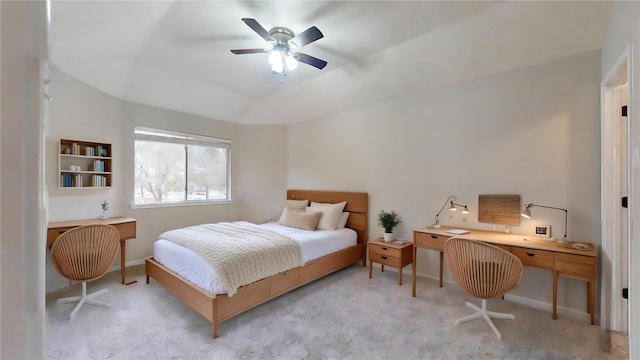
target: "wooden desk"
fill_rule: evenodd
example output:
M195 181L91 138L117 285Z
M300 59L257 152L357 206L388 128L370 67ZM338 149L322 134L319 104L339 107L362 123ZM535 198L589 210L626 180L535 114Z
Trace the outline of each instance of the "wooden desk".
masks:
M50 248L58 237L58 236L66 231L79 226L94 224L106 224L114 226L120 234L121 265L121 270L122 284L125 284L125 270L126 248L126 240L131 239L136 237L136 219L125 217L112 217L114 218L101 219L97 218L54 222L49 222L47 234L47 243ZM127 285L137 282L133 281L126 284Z
M552 318L556 320L557 292L557 278L561 276L587 281L587 311L590 315L591 324L594 325L595 293L595 283L597 271L597 256L594 245L589 244L589 250L581 250L573 248L572 243L564 244L546 240L537 239L532 236L468 229L469 233L457 235L446 232L454 228L444 226L440 228L422 228L414 230L412 277L412 296L416 297L416 277L417 249L421 248L435 250L440 252L440 288L443 283L443 266L444 244L449 237L456 236L480 241L492 244L511 252L519 258L525 266L531 266L551 270L553 282L553 311Z

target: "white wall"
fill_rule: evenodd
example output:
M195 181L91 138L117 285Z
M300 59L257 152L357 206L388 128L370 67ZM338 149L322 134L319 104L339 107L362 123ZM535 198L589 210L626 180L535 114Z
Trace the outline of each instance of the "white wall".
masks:
M523 205L530 202L569 209L568 240L600 244L600 130L599 109L600 53L592 52L404 98L288 127L288 187L367 191L370 197L370 235L376 237L382 234L375 217L380 210L397 210L403 222L396 231L401 238L412 238L412 229L433 224L435 215L449 195L456 195L459 203L470 205L471 214L465 216L445 211L439 220L445 225L492 229L492 225L477 222L478 194L520 194ZM550 308L552 293L551 271L526 268L521 287L512 293ZM586 286L584 282L560 278L558 302L560 317L565 313L586 318ZM564 213L557 211L533 208L534 219L522 221L520 226L510 229L515 233L532 234L535 224L551 224L554 237L563 237ZM434 277L438 276L438 256L436 252L419 250L418 273Z
M152 255L151 249L153 241L165 230L201 223L221 221L246 220L258 222L278 216L285 196L286 182L286 152L285 129L280 126L253 126L233 124L122 101L78 81L59 71L52 69L50 91L54 101L50 103L51 124L46 134L46 183L49 194L49 221L65 220L97 217L101 214L100 203L104 200L110 202L110 216L129 216L137 219L137 238L127 241L126 263L130 264L141 263L144 258ZM133 172L134 164L133 156L134 144L133 130L135 125L145 126L226 138L232 140L232 192L233 202L229 204L171 207L147 209L131 209L129 205L132 199L134 180ZM60 138L101 141L112 143L112 188L107 190L81 189L57 189L57 143ZM47 265L47 291L65 286L69 283L59 276L48 260Z
M640 109L640 100L638 96L640 89L640 68L637 63L640 58L640 2L622 2L616 1L614 5L608 27L602 51L601 70L602 81L613 68L627 46L631 46L631 88L634 94L629 104L629 113L631 121L631 148L640 147L640 117L635 109ZM631 359L640 357L640 298L639 294L640 284L640 270L637 261L631 261L629 265L629 273L634 275L630 277L629 292L629 354ZM640 224L640 198L636 195L640 193L640 169L632 169L631 178L630 210L632 214L632 238L629 250L631 259L640 259L640 232L635 224Z
M2 273L0 307L0 359L36 359L45 357L46 316L45 311L44 277L45 245L42 166L43 168L43 147L41 143L41 133L43 121L42 73L43 69L42 62L46 61L46 10L44 2L23 2L1 1L0 5L2 54L1 61L1 119L0 132L1 150L0 167L1 177L0 192L1 202L0 219L1 255L0 260Z

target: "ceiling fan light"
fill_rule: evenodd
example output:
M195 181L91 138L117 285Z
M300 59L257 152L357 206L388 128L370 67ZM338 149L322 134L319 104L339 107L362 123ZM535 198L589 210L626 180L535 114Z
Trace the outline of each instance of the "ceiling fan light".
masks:
M284 71L284 65L282 61L277 61L273 64L272 65L272 71L275 73L283 73Z
M288 54L285 59L286 64L288 69L291 71L295 69L298 65L298 61L290 54Z
M276 66L276 64L281 63L281 58L280 54L276 51L271 51L268 57L268 61L272 66Z

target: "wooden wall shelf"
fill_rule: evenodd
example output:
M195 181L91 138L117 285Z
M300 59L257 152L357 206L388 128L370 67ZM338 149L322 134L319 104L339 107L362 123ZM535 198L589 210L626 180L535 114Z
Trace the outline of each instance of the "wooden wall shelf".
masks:
M58 187L62 189L93 189L110 188L112 184L112 145L108 143L97 142L67 139L60 139L58 150L59 159L58 164Z

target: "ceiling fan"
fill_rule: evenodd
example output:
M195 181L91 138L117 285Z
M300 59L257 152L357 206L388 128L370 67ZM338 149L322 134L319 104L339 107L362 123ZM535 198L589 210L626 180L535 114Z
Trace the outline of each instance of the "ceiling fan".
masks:
M288 70L292 70L297 67L298 61L323 70L328 62L295 50L324 37L322 33L317 27L313 26L297 35L291 30L285 27L275 27L268 31L263 27L253 18L243 18L242 21L270 44L267 48L243 49L231 50L231 52L238 55L242 54L269 53L269 62L272 66L272 72L285 75L285 64Z

